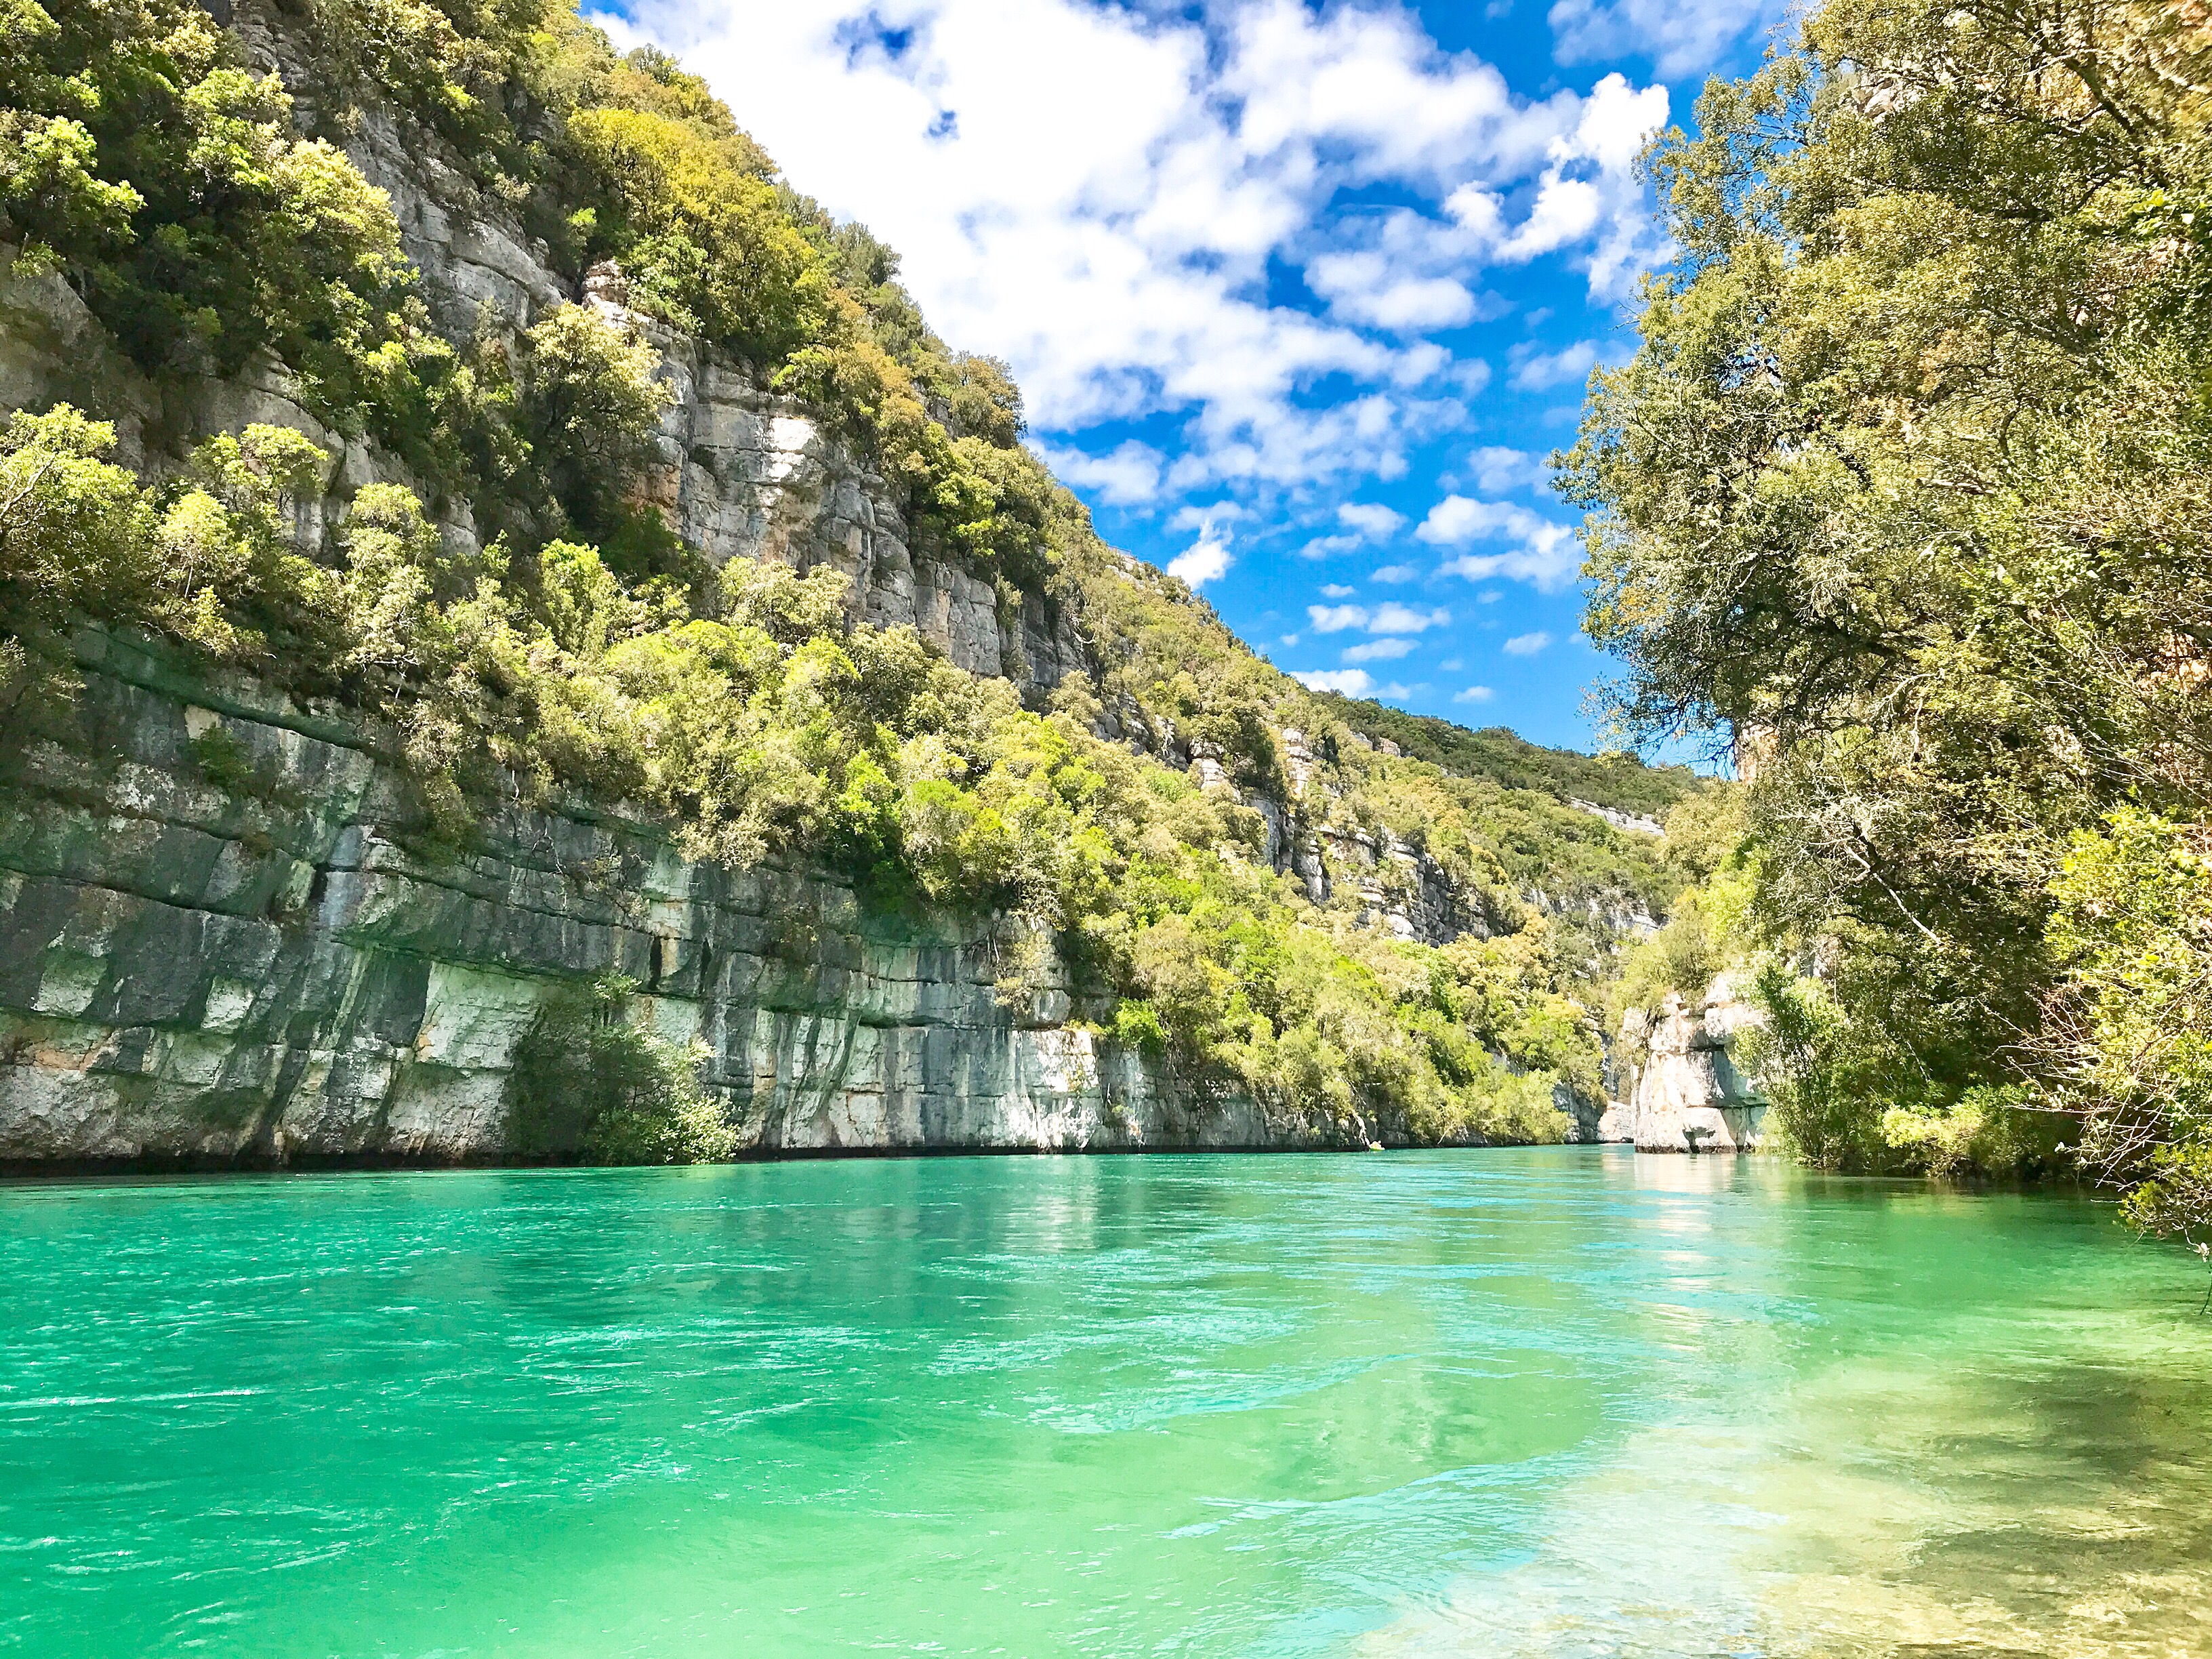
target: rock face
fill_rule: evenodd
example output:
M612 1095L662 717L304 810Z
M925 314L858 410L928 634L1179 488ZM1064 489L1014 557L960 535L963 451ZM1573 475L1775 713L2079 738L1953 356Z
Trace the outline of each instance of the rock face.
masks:
M1065 983L1012 1010L995 995L991 928L872 904L817 874L686 862L654 825L617 811L510 812L468 857L427 855L404 843L404 787L357 730L243 684L206 685L122 641L86 635L87 685L62 741L12 734L0 750L0 1164L495 1159L505 1152L502 1088L514 1044L555 987L613 969L631 977L661 1035L706 1047L703 1076L750 1151L1316 1146L1365 1144L1370 1127L1274 1117L1246 1098L1203 1095L1076 1023Z
M804 571L827 562L849 577L852 618L881 626L911 624L969 672L1009 676L1039 697L1088 661L1073 618L1048 596L999 585L915 544L887 482L797 400L765 391L748 365L713 359L686 335L628 310L619 272L600 266L576 289L503 203L485 197L419 136L404 137L386 115L370 108L349 129L345 149L368 180L386 192L431 317L458 343L483 332L510 339L564 303L586 303L643 334L659 349L672 400L661 422L650 494L685 537L717 564L736 556L775 559ZM200 437L260 422L301 429L332 457L323 499L300 503L302 542L318 542L362 485L383 480L416 484L373 445L327 429L290 398L274 373L228 380L182 376L158 389L135 374L59 276L15 275L9 250L0 249L0 400L15 408L72 401L117 419L120 461L155 468ZM299 33L307 21L263 0L238 0L230 22L258 69L278 72L303 110L312 110L316 90ZM465 518L446 526L450 536L473 535Z
M1598 1137L1607 1141L1632 1141L1640 1152L1734 1152L1757 1150L1767 1107L1755 1084L1731 1052L1736 1038L1760 1018L1756 1009L1744 1000L1736 975L1723 973L1714 980L1694 1006L1671 993L1654 1018L1647 1010L1631 1010L1624 1019L1615 1064L1618 1099L1600 1121Z
M1283 834L1271 838L1270 848L1282 847L1274 866L1297 877L1315 904L1327 904L1338 888L1347 884L1358 896L1359 925L1380 928L1399 939L1439 945L1468 935L1483 939L1512 930L1512 921L1492 913L1483 893L1461 887L1428 853L1414 849L1386 832L1381 842L1365 830L1322 824L1295 840Z
M798 400L765 390L747 365L714 359L685 334L631 311L621 272L602 264L574 289L505 204L485 196L419 135L404 135L372 107L348 129L345 149L368 180L386 192L431 317L458 343L483 331L511 338L563 303L585 303L641 333L657 348L672 399L661 422L647 492L688 539L718 564L737 557L776 560L803 572L825 563L847 575L851 619L879 626L911 625L963 670L1011 678L1035 707L1066 678L1096 671L1079 618L1060 597L991 580L917 543L890 486L865 459ZM119 461L159 471L201 437L261 422L299 428L331 455L323 495L297 504L301 550L313 554L362 486L381 480L417 484L371 443L327 429L291 399L275 373L154 385L135 374L58 275L17 275L0 247L0 404L39 408L67 399L117 419ZM1462 891L1426 854L1325 823L1327 802L1302 799L1312 759L1301 733L1282 734L1294 786L1289 801L1242 796L1267 823L1267 862L1298 876L1316 903L1327 902L1339 882L1352 883L1365 923L1433 945L1510 927L1479 895ZM305 19L266 0L236 0L228 21L258 69L279 74L304 112L312 112L317 91L300 33ZM1171 724L1128 702L1102 711L1100 736L1129 742L1212 789L1231 789L1218 757L1181 739ZM472 541L475 529L459 507L446 535Z
M490 1159L504 1152L502 1090L512 1046L550 990L613 969L636 981L663 1035L706 1045L704 1078L752 1151L1332 1146L1401 1139L1389 1126L1284 1119L1233 1095L1200 1091L1092 1035L1064 983L1023 1010L1000 1006L990 926L872 904L818 872L690 864L645 816L617 807L510 813L465 857L412 842L404 781L342 712L297 708L252 682L211 685L125 641L91 633L80 642L87 683L70 730L0 732L0 1164L110 1160ZM853 620L913 627L970 672L1010 678L1032 703L1097 665L1070 603L986 578L920 543L889 483L810 410L672 329L629 312L620 271L602 266L574 288L506 207L372 109L347 130L348 153L390 199L429 313L451 337L514 336L568 302L614 313L655 344L671 393L647 491L709 559L760 558L845 573ZM0 247L0 407L76 403L117 422L118 461L152 474L174 466L198 438L262 422L299 428L331 457L321 494L296 504L301 549L315 553L366 483L410 480L388 454L315 422L273 370L226 380L140 377L57 275L19 272ZM1291 796L1238 795L1222 758L1125 697L1103 701L1100 735L1133 744L1260 813L1267 863L1298 876L1318 902L1350 881L1366 924L1435 944L1512 927L1419 850L1322 823L1328 802L1304 799L1313 758L1301 733L1283 732ZM235 0L228 19L259 69L276 70L310 114L315 93L298 37L305 15L264 0ZM459 507L443 533L466 543L476 531Z

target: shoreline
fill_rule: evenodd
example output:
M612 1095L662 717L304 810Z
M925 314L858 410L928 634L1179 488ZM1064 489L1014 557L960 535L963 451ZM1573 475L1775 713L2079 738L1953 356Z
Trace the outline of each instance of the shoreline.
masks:
M1075 1147L903 1146L757 1150L716 1162L684 1164L592 1164L575 1159L428 1159L383 1154L323 1154L285 1159L130 1158L0 1161L0 1188L56 1182L115 1180L155 1182L226 1175L249 1176L310 1175L572 1170L699 1170L788 1163L1163 1156L1318 1158L1370 1156L1376 1153L1531 1151L1636 1151L1626 1142L1562 1141L1415 1146L1333 1146L1285 1145L1226 1146L1216 1145Z

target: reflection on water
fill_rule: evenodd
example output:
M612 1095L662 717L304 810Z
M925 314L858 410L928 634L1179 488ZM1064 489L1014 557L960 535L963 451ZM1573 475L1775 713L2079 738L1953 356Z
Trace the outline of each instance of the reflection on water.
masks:
M2205 1655L2212 1646L2212 1486L2205 1460L2210 1344L2184 1297L2145 1291L2171 1279L2173 1264L2084 1228L2084 1208L2018 1197L1971 1197L1897 1185L1792 1179L1763 1165L1649 1158L1634 1165L1639 1188L1711 1195L1713 1204L1668 1209L1655 1231L1708 1234L1707 1246L1661 1253L1676 1274L1644 1304L1667 1347L1651 1419L1551 1504L1524 1559L1460 1578L1371 1633L1361 1654L1729 1655ZM1781 1200L1764 1227L1744 1228L1729 1200L1747 1192ZM1765 1310L1765 1328L1738 1324L1746 1304ZM1723 1273L1738 1296L1706 1296Z
M849 1650L1034 1655L2203 1655L2212 1623L2212 1343L2192 1263L2136 1246L2087 1203L1803 1177L1769 1164L1561 1150L1359 1158L889 1161L685 1171L346 1177L0 1188L0 1645L28 1654L793 1655Z

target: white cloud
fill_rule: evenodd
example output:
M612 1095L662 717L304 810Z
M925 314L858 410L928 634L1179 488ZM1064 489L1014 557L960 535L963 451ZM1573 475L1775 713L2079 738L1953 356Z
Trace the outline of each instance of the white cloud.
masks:
M1291 677L1313 690L1339 692L1348 696L1362 696L1374 686L1372 677L1364 669L1348 668L1337 670L1292 671Z
M1167 573L1195 589L1224 575L1234 561L1227 549L1225 534L1210 526L1201 531L1198 540L1188 549L1171 560L1166 568Z
M1492 377L1492 370L1488 362L1478 359L1456 361L1446 373L1446 377L1465 394L1471 397L1480 393L1488 386Z
M1308 560L1319 561L1337 554L1353 550L1363 544L1363 538L1358 536L1347 534L1321 537L1306 543L1298 549L1298 556Z
M1357 629L1374 634L1418 634L1449 623L1449 611L1440 607L1426 611L1393 600L1371 609L1356 605L1310 605L1307 610L1312 632L1330 633Z
M1462 326L1474 319L1478 300L1464 283L1443 276L1407 276L1396 274L1384 256L1373 251L1322 255L1307 264L1304 274L1309 287L1331 303L1332 314L1346 320L1400 333L1419 333Z
M1663 85L1638 89L1616 72L1601 79L1580 108L1574 131L1553 141L1534 209L1516 238L1518 250L1532 255L1590 238L1595 245L1582 261L1592 300L1621 301L1631 296L1638 270L1663 260L1669 246L1644 208L1643 189L1634 174L1634 161L1651 135L1666 126L1669 102ZM1688 0L1688 9L1711 0ZM1594 167L1594 176L1579 172Z
M1370 574L1370 580L1376 582L1394 585L1406 583L1416 579L1419 573L1412 565L1399 563L1379 567Z
M1782 21L1790 9L1778 0L1556 0L1548 15L1561 63L1592 62L1635 53L1650 56L1662 77L1677 80L1715 66L1727 52L1757 27Z
M1525 508L1509 503L1487 502L1453 493L1432 507L1415 532L1417 538L1432 544L1454 545L1501 533L1511 533L1522 518L1532 520L1536 516Z
M1599 356L1594 342L1577 343L1547 355L1528 347L1517 348L1511 355L1514 366L1512 382L1519 389L1534 391L1585 380Z
M1404 515L1386 506L1377 503L1347 502L1340 506L1337 511L1339 520L1359 534L1373 540L1385 539L1396 532L1407 521Z
M1370 641L1348 648L1342 653L1341 660L1347 663L1360 663L1381 660L1394 660L1405 657L1417 648L1417 641L1401 638L1385 638Z
M1553 174L1546 178L1528 218L1502 246L1501 252L1508 258L1520 262L1583 240L1598 225L1605 204L1597 187L1586 179Z
M1651 242L1631 141L1665 117L1664 88L1633 88L1620 76L1528 99L1472 52L1443 51L1401 0L1313 8L1301 0L1225 0L1195 9L1065 0L626 1L623 15L594 14L621 45L656 40L704 75L793 180L838 216L861 219L905 256L902 275L945 338L1009 360L1024 389L1031 421L1070 479L1120 505L1207 490L1349 492L1366 478L1401 476L1415 446L1460 426L1488 369L1420 335L1485 315L1484 267L1547 255L1588 273L1593 293L1613 295ZM1181 425L1176 437L1091 455L1067 440L1109 421L1147 417ZM1327 314L1269 302L1271 270L1300 270ZM1416 204L1379 216L1345 194L1373 186Z
M1443 570L1480 581L1499 576L1528 581L1547 592L1564 586L1579 563L1574 531L1517 504L1484 501L1454 494L1437 502L1415 532L1417 538L1435 545L1462 547L1480 540L1504 539L1516 544L1510 551L1492 554L1462 554L1443 565Z
M1320 590L1325 598L1340 600L1352 597L1357 591L1354 587L1340 584L1328 584Z
M1548 483L1551 471L1546 457L1534 453L1505 447L1486 446L1476 449L1470 459L1478 485L1486 494L1497 495L1520 489L1540 489Z
M1513 636L1504 642L1503 649L1510 655L1530 656L1543 651L1552 641L1553 636L1547 631L1538 630Z
M1251 509L1237 502L1221 501L1205 504L1185 504L1169 518L1165 526L1170 532L1177 532L1201 530L1211 525L1226 525L1250 519L1255 515Z
M1461 555L1439 568L1445 573L1463 576L1473 581L1499 578L1528 582L1541 591L1555 592L1565 586L1580 563L1571 532L1550 526L1559 535L1500 554Z
M1480 685L1472 685L1454 695L1453 702L1458 702L1478 703L1489 701L1494 694L1491 687Z
M1440 607L1425 612L1392 600L1378 607L1370 614L1366 624L1369 631L1375 633L1420 633L1431 627L1447 625L1450 620L1449 611Z
M1160 493L1164 459L1158 452L1136 441L1127 441L1106 454L1095 456L1072 447L1039 446L1039 453L1051 469L1066 483L1095 490L1102 500L1112 505L1131 505L1152 501Z
M1521 263L1572 247L1589 246L1575 262L1586 272L1592 299L1615 302L1629 297L1638 270L1661 260L1668 247L1650 222L1633 163L1647 139L1666 124L1669 102L1663 85L1638 89L1617 72L1602 77L1579 106L1574 125L1551 138L1533 203L1519 226L1506 228L1504 198L1492 183L1470 182L1455 188L1443 205L1466 235L1487 246L1491 257L1502 263Z

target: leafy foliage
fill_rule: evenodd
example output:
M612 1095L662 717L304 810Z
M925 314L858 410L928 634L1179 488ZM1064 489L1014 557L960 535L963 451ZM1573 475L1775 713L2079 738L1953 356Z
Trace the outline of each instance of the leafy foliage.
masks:
M2212 837L2204 827L2123 806L2094 828L2078 831L2051 890L2055 903L2050 940L2065 974L2049 1006L2043 1041L2054 1095L2085 1119L2084 1151L2103 1168L2150 1176L2131 1197L2131 1214L2147 1230L2191 1237L2207 1225L2212 1175Z
M54 8L24 0L11 9L0 46L0 218L33 264L59 267L137 363L151 371L187 367L234 374L265 353L287 365L307 406L337 421L344 411L384 406L409 314L402 301L410 280L387 202L333 145L295 133L289 100L274 77L257 78L240 64L234 43L200 9L179 0Z
M43 665L58 655L58 635L73 618L88 615L125 621L169 634L221 659L244 659L266 649L268 629L312 628L312 597L320 592L324 574L291 550L284 509L304 490L319 488L320 450L289 428L256 427L200 446L188 471L157 490L143 489L133 474L105 459L115 443L114 428L63 404L40 416L16 410L0 440L0 697L10 704L47 678Z
M650 440L672 393L656 376L660 355L634 333L617 329L585 307L557 307L527 330L521 342L522 373L516 398L518 426L568 526L596 539L614 536L635 540L641 518L630 506L651 459Z
M1550 794L1562 801L1582 801L1628 813L1658 817L1706 786L1686 767L1651 767L1623 754L1589 756L1540 747L1500 726L1474 732L1432 716L1418 715L1381 704L1326 695L1331 705L1340 707L1346 723L1371 739L1392 740L1403 753L1462 776L1491 780L1508 788Z
M696 116L686 119L647 109L602 107L577 110L567 125L578 161L599 182L607 210L595 215L593 243L619 250L635 296L663 319L761 362L780 363L821 330L832 283L818 256L781 210L755 147L731 129L719 133Z
M526 1158L576 1158L592 1164L687 1164L726 1160L735 1148L735 1135L714 1098L699 1086L696 1073L706 1057L703 1048L681 1048L660 1038L633 1016L634 983L613 975L588 986L556 991L541 1005L514 1048L504 1093L509 1149Z
M2150 877L2141 824L2188 841L2212 812L2212 547L2206 539L2212 143L2212 43L2200 8L1831 0L1805 20L1801 43L1743 82L1707 88L1695 137L1668 133L1648 157L1680 257L1647 288L1635 360L1595 376L1564 487L1589 510L1589 631L1626 660L1613 711L1636 734L1728 732L1751 781L1745 850L1752 942L1820 968L1819 984L1771 983L1781 1113L1801 1151L1823 1163L2010 1168L2057 1137L2027 1121L2053 1105L2136 1127L2090 1144L2123 1180L2154 1149L2185 1144L2187 1083L2144 1093L2125 1080L2127 1045L2148 1035L2117 1021L2124 928L2140 926L2186 956L2179 913L2120 889ZM2135 986L2147 1019L2178 1018L2187 994Z

